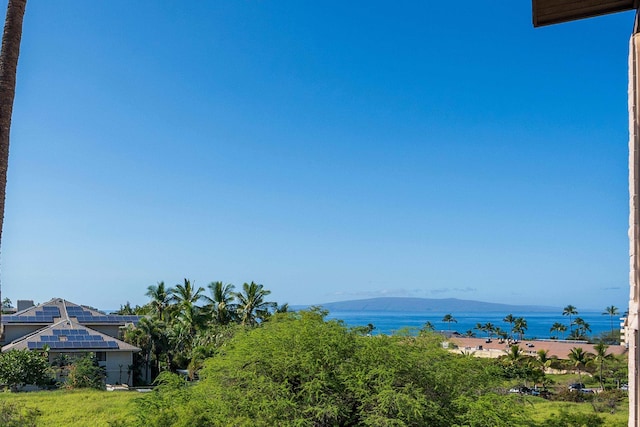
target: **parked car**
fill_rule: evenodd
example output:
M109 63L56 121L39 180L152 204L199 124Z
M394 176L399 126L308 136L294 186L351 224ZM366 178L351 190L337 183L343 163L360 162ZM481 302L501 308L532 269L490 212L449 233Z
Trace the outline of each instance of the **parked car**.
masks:
M576 391L581 390L585 388L585 385L582 383L571 383L568 388L572 391Z
M525 386L518 386L511 388L508 393L530 394L532 390L529 388Z

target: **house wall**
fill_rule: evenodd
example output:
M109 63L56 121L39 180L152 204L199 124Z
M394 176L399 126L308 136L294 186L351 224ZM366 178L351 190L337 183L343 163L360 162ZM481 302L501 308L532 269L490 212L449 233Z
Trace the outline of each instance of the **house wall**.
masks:
M106 361L105 365L106 371L106 384L125 384L132 385L132 381L128 372L129 366L133 364L133 356L132 352L119 351L117 352L106 352Z
M120 325L115 324L117 325L83 325L101 333L108 335L115 338L119 338L120 330Z
M27 325L9 324L4 324L4 338L3 342L6 344L23 337L34 332L43 328L48 325L31 324Z

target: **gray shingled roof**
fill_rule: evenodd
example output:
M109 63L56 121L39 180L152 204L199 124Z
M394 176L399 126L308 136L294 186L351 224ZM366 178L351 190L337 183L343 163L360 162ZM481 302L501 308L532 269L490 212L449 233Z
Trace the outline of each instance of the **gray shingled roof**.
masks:
M51 352L93 351L131 351L136 352L141 350L139 348L122 341L118 339L91 329L71 320L62 320L15 341L2 347L2 351L26 349L35 350L43 350L46 345Z
M15 325L27 324L36 325L42 325L43 327L2 347L2 352L14 349L42 350L46 348L53 352L94 351L140 351L139 348L113 337L95 330L88 326L121 326L131 323L137 324L141 316L129 316L107 315L91 308L75 304L60 298L55 298L47 302L21 311L13 315L3 316L2 321L6 328Z
M132 315L108 315L91 308L75 304L60 298L55 298L47 302L31 307L11 315L2 316L2 324L38 324L47 325L61 319L74 318L77 323L88 325L111 324L123 325L127 323L132 323L137 324L142 316Z

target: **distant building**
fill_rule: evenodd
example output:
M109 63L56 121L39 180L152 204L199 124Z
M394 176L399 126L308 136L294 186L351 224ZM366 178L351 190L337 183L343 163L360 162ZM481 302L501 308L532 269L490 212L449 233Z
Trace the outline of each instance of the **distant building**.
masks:
M523 355L536 357L539 350L545 350L550 358L554 356L560 359L568 359L571 350L576 347L580 347L587 352L595 353L594 344L590 344L585 341L561 340L526 340L515 343L509 344L505 341L499 340L490 340L482 338L456 337L452 337L448 340L457 347L449 346L448 348L453 352L472 355L479 357L488 357L495 358L507 355L512 345L518 345ZM607 353L612 354L619 355L627 353L627 348L623 345L612 345L607 348Z
M50 363L62 353L73 357L80 356L89 352L95 353L98 363L106 369L106 383L111 384L131 384L132 378L128 371L133 362L133 354L140 351L139 348L118 339L121 328L130 323L137 324L142 316L107 315L96 310L75 304L59 298L55 298L47 302L36 306L32 305L14 314L2 316L3 335L2 344L2 352L18 349L39 350L48 349Z

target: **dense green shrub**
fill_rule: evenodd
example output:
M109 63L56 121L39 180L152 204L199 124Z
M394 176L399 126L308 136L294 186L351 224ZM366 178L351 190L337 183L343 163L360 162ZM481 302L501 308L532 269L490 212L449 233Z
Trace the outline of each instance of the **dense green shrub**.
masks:
M26 385L36 385L41 386L50 383L52 379L50 368L46 355L42 353L25 350L12 350L4 353L0 353L0 383L5 384L15 391L19 386Z
M94 354L89 352L87 355L74 360L72 364L68 366L68 375L64 385L67 388L73 389L78 388L84 388L105 389L105 384L104 380L105 376L104 369L99 366Z
M507 397L500 398L490 392L501 379L500 368L489 360L453 355L440 347L441 337L428 334L419 337L397 336L366 336L348 329L340 321L326 321L321 311L310 311L276 316L256 329L240 332L214 357L207 360L200 374L201 381L191 387L177 376L166 374L160 377L158 389L141 399L139 407L139 426L189 426L196 425L219 426L286 426L290 425L329 426L351 425L374 426L452 426L458 422L462 425L518 425L522 413L516 401ZM485 423L476 422L484 417Z

